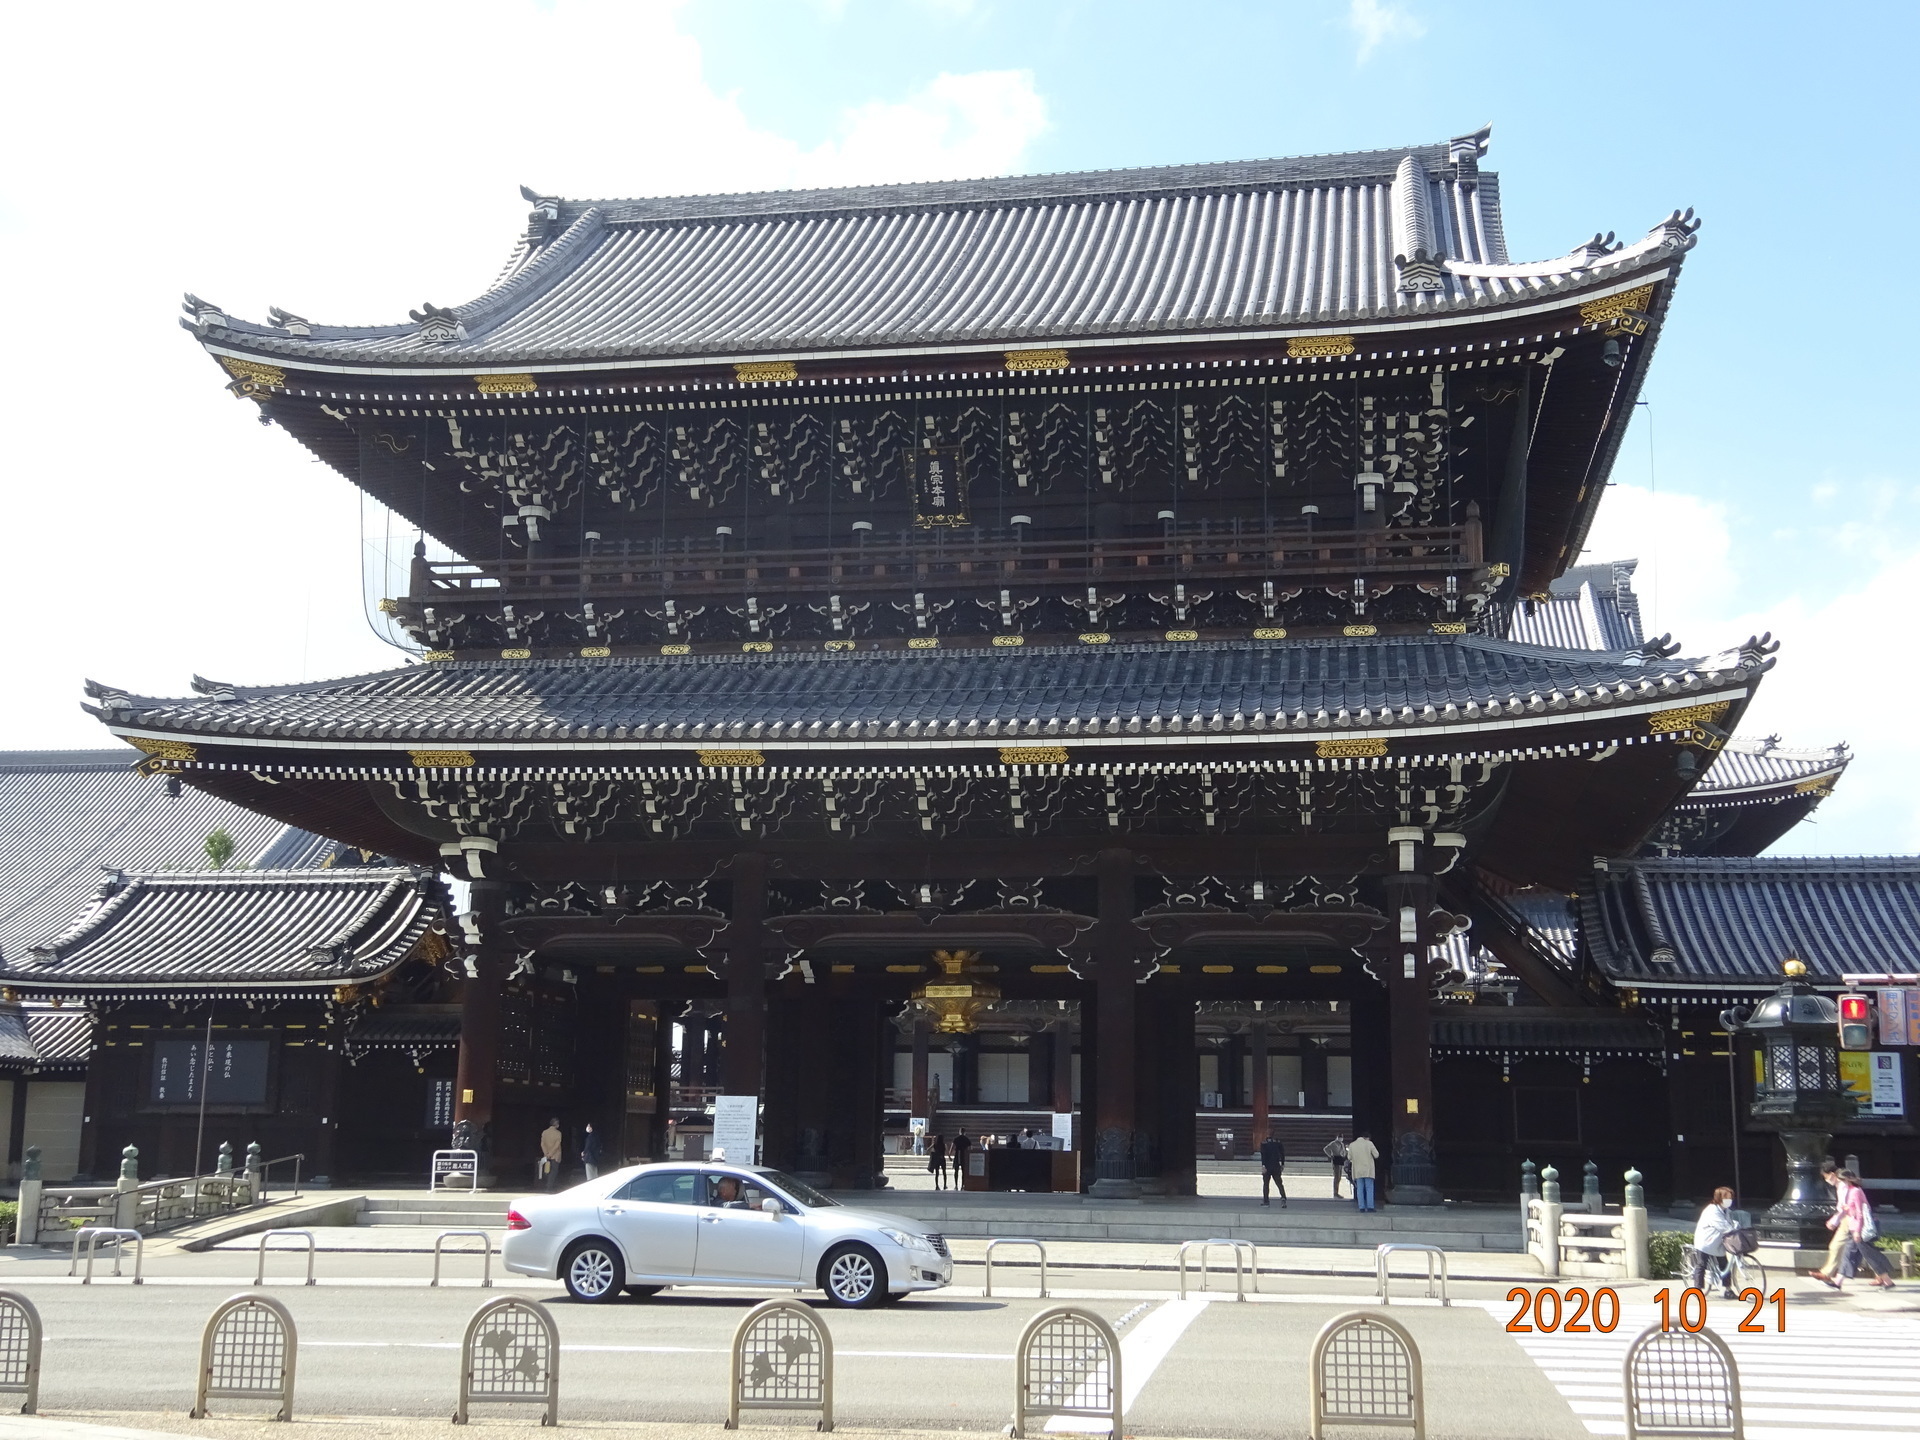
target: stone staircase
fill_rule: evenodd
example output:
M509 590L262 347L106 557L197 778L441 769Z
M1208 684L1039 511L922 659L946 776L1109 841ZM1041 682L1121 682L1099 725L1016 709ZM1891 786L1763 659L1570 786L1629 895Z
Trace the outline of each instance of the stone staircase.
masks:
M477 1195L458 1192L438 1191L407 1194L383 1193L368 1194L356 1222L360 1226L400 1226L429 1228L434 1230L465 1229L501 1230L505 1228L507 1207L512 1195L507 1192L483 1192Z

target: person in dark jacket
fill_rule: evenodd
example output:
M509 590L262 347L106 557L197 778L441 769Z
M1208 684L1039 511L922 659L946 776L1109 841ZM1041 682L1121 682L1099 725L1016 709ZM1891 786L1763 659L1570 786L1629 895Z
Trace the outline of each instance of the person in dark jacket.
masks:
M951 1145L951 1158L954 1188L964 1188L968 1153L973 1143L964 1131L957 1133Z
M599 1174L602 1156L600 1140L592 1124L588 1123L585 1127L581 1147L580 1156L587 1180L594 1180Z
M1270 1206L1269 1185L1277 1188L1284 1209L1289 1207L1284 1185L1283 1172L1285 1160L1284 1146L1278 1138L1270 1134L1260 1145L1259 1154L1262 1170L1262 1206Z
M928 1169L934 1179L936 1190L946 1188L947 1172L947 1147L944 1137L936 1134L927 1145Z

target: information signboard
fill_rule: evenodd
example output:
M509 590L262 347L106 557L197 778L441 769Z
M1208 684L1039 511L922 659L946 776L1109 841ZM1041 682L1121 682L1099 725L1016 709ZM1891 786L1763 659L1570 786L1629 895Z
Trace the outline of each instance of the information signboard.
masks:
M205 1102L209 1107L258 1106L267 1103L270 1044L265 1040L231 1040L215 1038L210 1053L202 1040L162 1040L154 1042L148 1104L168 1108L189 1108L201 1105L203 1075L205 1080Z
M1905 1116L1904 1095L1899 1053L1890 1051L1852 1052L1842 1051L1840 1055L1840 1072L1842 1081L1860 1101L1860 1117L1901 1118Z
M754 1095L720 1095L715 1098L712 1155L739 1164L750 1165L755 1163L757 1135L758 1097Z

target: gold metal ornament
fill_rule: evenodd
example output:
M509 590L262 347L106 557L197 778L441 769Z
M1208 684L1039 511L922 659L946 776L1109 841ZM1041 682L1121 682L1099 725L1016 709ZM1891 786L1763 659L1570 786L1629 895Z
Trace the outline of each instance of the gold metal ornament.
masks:
M976 1031L978 1013L1001 998L1001 990L975 968L981 957L979 952L967 950L934 951L933 958L941 973L939 978L917 989L912 996L915 1003L933 1016L935 1031L944 1034L967 1034Z

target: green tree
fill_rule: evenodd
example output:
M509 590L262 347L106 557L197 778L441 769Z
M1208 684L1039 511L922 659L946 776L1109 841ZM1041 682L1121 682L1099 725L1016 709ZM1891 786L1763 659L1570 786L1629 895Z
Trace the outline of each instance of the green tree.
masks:
M235 854L235 841L226 829L220 827L209 834L203 844L209 868L224 869Z

